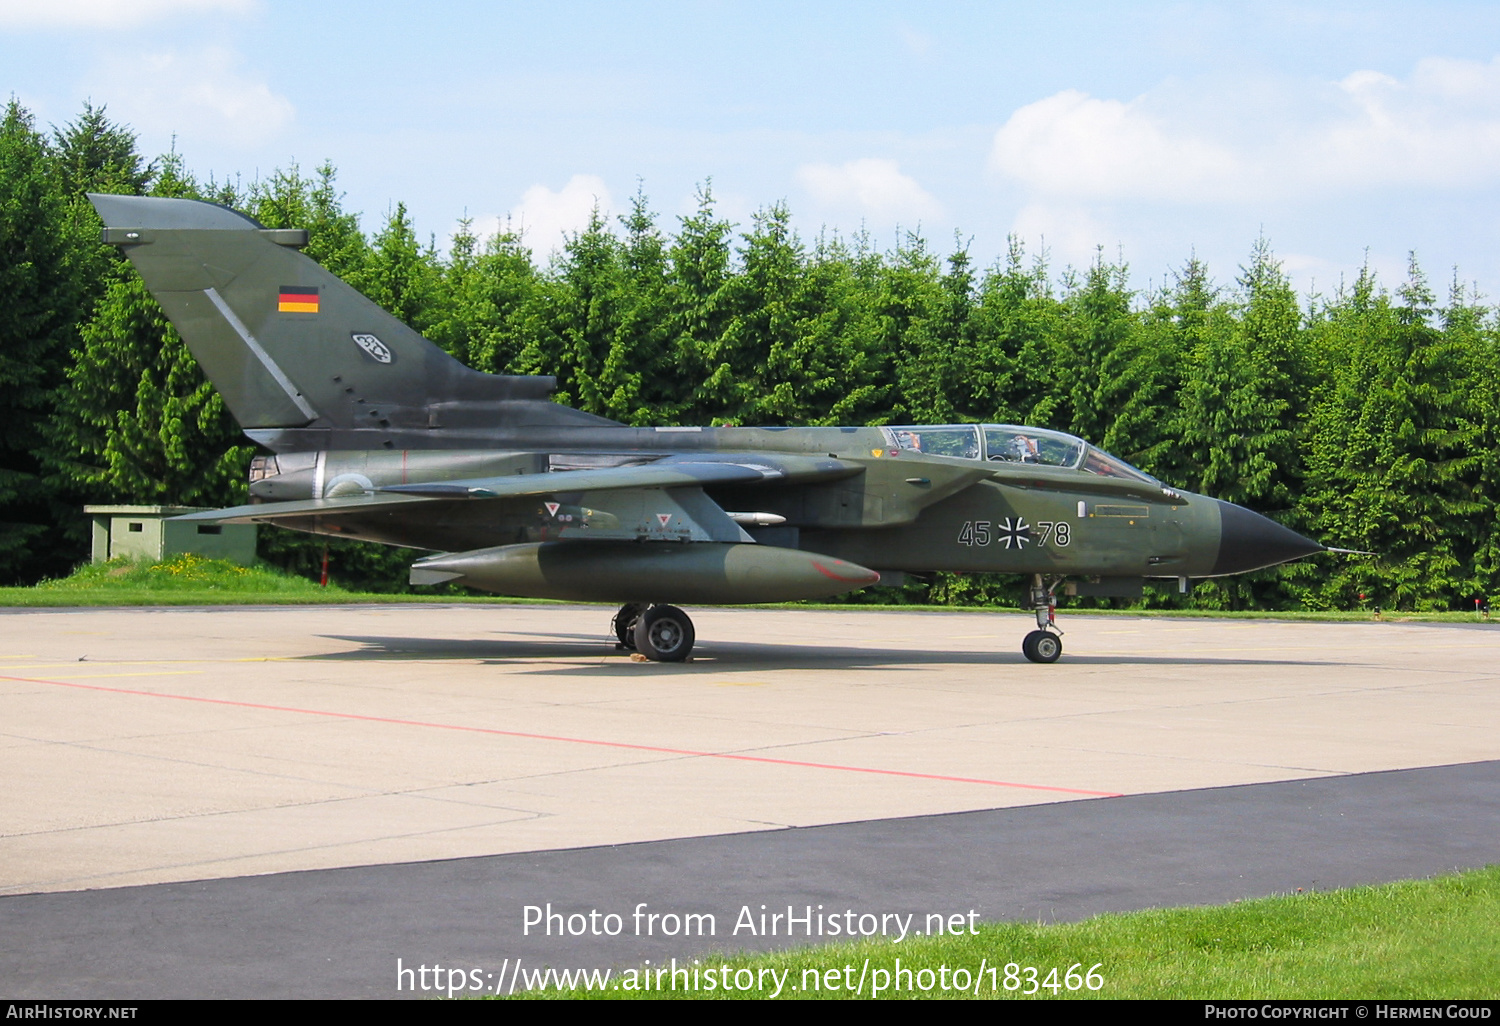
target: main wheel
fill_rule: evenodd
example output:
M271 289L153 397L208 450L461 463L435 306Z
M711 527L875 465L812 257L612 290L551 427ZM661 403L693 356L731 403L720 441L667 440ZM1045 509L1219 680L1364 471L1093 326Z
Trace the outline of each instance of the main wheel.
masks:
M641 614L636 623L634 639L636 650L655 661L678 662L687 658L695 642L695 631L691 620L681 609L668 605L656 605Z
M1048 631L1037 630L1028 634L1023 640L1022 651L1028 660L1039 663L1052 663L1057 661L1061 654L1062 644L1060 637Z
M620 649L636 651L635 632L636 625L640 615L647 607L639 604L626 604L618 611L611 623L611 628L617 637Z

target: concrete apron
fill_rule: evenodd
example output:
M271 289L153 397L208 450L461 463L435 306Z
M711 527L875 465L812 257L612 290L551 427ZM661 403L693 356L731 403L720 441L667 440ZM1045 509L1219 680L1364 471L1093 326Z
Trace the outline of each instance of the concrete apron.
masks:
M71 890L626 843L1500 759L1500 672L1494 628L1381 623L1334 624L1067 617L1063 661L1034 666L1018 652L1029 618L1007 614L692 610L700 639L692 663L636 663L614 650L606 607L402 606L12 611L0 615L0 778L13 782L0 797L0 894Z

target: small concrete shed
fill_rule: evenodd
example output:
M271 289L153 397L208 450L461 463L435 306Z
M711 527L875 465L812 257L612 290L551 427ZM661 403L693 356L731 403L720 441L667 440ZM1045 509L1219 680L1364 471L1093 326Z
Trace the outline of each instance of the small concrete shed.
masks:
M257 524L212 524L172 522L169 518L201 511L201 507L164 506L88 505L83 509L92 519L92 561L100 562L119 557L156 561L187 553L249 565L256 560Z

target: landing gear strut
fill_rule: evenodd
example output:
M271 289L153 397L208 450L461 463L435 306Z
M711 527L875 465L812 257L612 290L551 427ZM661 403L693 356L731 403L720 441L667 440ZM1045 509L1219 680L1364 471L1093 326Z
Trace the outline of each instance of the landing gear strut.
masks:
M1029 661L1040 663L1051 663L1057 661L1062 651L1061 631L1055 625L1056 588L1062 581L1061 577L1049 584L1045 584L1041 574L1035 574L1029 593L1029 604L1035 613L1038 629L1029 633L1023 640L1022 652Z
M638 618L648 607L642 604L625 604L617 613L611 622L611 630L617 637L617 650L636 651L635 636L635 629Z
M677 607L665 605L626 604L616 614L611 626L618 640L617 649L635 651L653 661L678 662L685 660L691 652L695 642L695 629L689 616Z

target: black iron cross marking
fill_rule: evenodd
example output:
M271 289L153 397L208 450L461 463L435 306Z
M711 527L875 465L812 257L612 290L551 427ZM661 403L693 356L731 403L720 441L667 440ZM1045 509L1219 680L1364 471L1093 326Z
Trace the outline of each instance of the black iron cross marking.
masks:
M1031 527L1020 517L1006 519L997 525L997 540L1001 541L1007 549L1023 549L1031 540L1030 535Z

